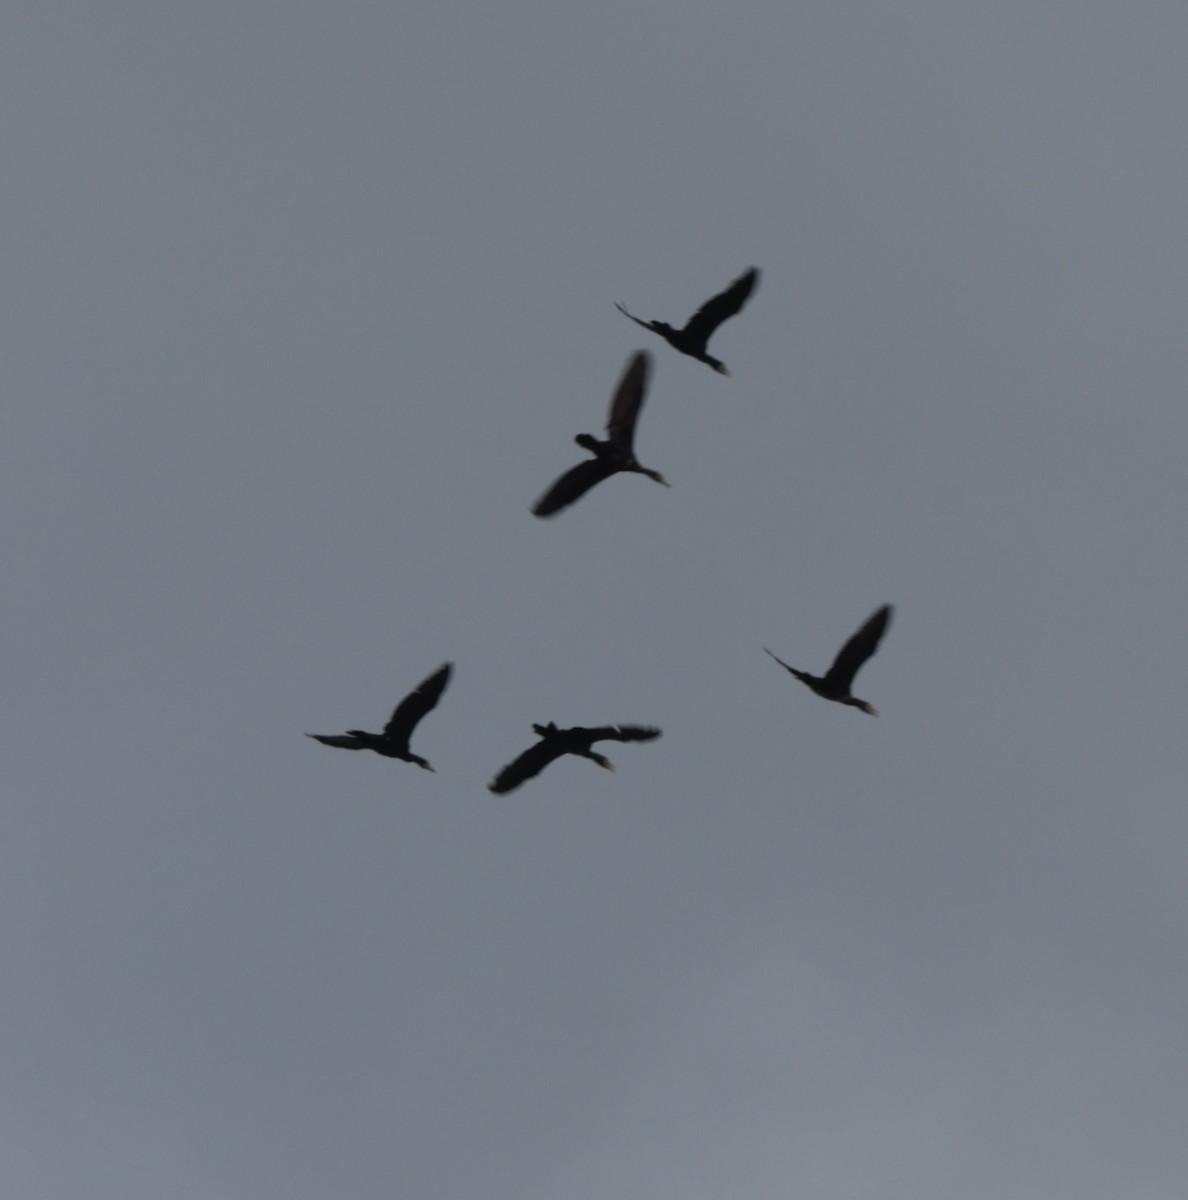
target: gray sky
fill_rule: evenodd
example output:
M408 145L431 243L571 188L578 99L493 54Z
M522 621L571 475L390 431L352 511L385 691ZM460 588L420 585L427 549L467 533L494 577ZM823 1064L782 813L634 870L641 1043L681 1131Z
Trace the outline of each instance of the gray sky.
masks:
M4 828L0 843L1 1191L17 1200L323 1200L712 1200L1181 1200L1188 1166L1185 538L1188 12L1173 3L635 4L155 3L10 4L0 24L3 250ZM619 477L550 523L527 508L600 426L624 360L646 344L657 365L636 448L674 487ZM500 800L484 786L544 722L659 724L657 744L613 747L614 776L572 759ZM301 734L379 727L401 695L446 659L456 677L415 741L438 771L321 748ZM765 273L749 308L716 336L727 380L642 333L611 306L677 322L753 262ZM859 688L880 719L818 701L761 652L819 671L862 618L889 600L897 616Z

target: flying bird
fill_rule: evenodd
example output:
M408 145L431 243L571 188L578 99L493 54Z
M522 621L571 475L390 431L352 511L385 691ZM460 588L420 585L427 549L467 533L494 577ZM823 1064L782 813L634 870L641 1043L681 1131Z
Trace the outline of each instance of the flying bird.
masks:
M707 353L707 341L721 324L741 310L757 284L759 273L758 268L750 268L724 291L707 301L688 321L682 329L676 329L664 322L643 320L633 315L620 304L615 303L620 312L643 327L658 334L677 350L711 366L716 371L725 375L730 374L724 363Z
M494 794L503 794L509 792L528 779L537 775L550 763L565 754L572 754L588 758L605 769L614 770L613 764L606 758L592 749L593 743L604 740L624 742L654 740L662 734L659 728L627 725L590 728L577 727L560 729L551 721L548 725L533 724L533 728L540 740L500 771L488 786Z
M606 429L609 437L603 442L586 433L576 435L574 442L596 455L593 459L583 461L558 478L533 506L531 511L538 517L552 516L577 500L596 484L619 472L633 472L645 475L664 486L670 486L661 474L641 465L636 458L633 447L634 431L647 386L651 358L646 351L638 351L628 362L611 401Z
M766 652L820 697L855 707L870 715L879 715L868 702L852 696L851 689L854 677L863 664L874 654L888 626L893 609L891 605L884 605L871 615L859 630L851 636L838 653L832 665L822 678L796 669L765 648Z
M382 733L377 734L359 730L351 730L342 735L305 735L327 746L354 750L369 749L383 756L413 763L429 771L435 770L430 763L410 750L410 739L415 728L422 718L436 706L450 679L453 664L446 663L423 681L397 705Z

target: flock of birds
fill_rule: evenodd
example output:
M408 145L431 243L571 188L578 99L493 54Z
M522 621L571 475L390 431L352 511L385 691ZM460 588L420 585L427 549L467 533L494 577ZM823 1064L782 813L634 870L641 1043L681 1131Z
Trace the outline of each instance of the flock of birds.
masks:
M630 358L611 399L604 441L582 432L573 440L593 455L562 474L531 507L534 515L543 519L559 513L601 482L620 472L636 472L668 487L663 475L639 463L634 452L635 429L647 390L651 361L648 351L639 350ZM488 786L491 792L504 795L542 772L551 762L567 753L586 758L611 771L614 764L592 747L600 741L640 742L656 740L662 732L656 727L629 725L561 728L551 722L532 726L539 740L500 770ZM355 750L365 749L433 771L429 761L411 751L411 736L421 720L436 707L450 680L453 664L443 664L398 704L380 734L354 729L340 735L306 734L326 746ZM757 268L749 269L721 293L709 299L679 330L661 321L644 321L616 304L627 318L664 338L673 348L702 362L724 375L729 373L724 363L707 352L709 338L723 322L740 312L760 278ZM851 690L856 673L875 652L891 621L892 605L883 605L846 641L823 676L816 676L793 667L765 648L766 653L820 697L878 715L867 701L855 697Z

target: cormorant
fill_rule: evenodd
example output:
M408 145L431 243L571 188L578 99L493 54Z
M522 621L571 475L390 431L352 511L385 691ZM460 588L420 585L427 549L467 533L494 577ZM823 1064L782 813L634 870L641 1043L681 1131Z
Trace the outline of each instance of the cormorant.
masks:
M889 604L879 608L843 646L824 677L819 677L797 670L765 648L766 652L814 692L823 698L855 707L870 715L878 715L876 710L867 702L851 695L852 682L858 670L875 652L887 628L893 609Z
M572 754L588 758L607 770L614 770L613 764L606 758L592 749L592 743L603 740L613 740L621 742L654 740L662 734L658 728L626 725L589 728L578 727L560 729L552 721L548 725L533 724L533 729L541 740L502 769L488 786L493 793L502 794L509 792L526 780L537 775L550 763L564 754Z
M596 484L616 473L625 471L643 474L663 485L670 486L661 474L643 466L636 459L633 447L635 425L643 402L650 366L650 357L646 351L638 351L628 362L611 402L606 429L609 437L603 442L586 433L575 436L574 442L596 455L594 459L581 462L557 479L531 508L536 517L548 517L573 503Z
M719 325L739 312L755 288L759 275L758 268L750 268L723 292L707 301L688 321L682 329L675 329L665 322L641 320L616 302L616 306L623 314L643 327L660 335L677 350L711 366L716 371L725 375L729 373L724 363L707 353L707 342Z
M412 733L422 718L436 706L451 676L452 664L446 663L424 680L398 704L382 733L377 734L359 730L352 730L343 735L305 735L325 745L352 750L369 749L383 756L413 763L429 771L435 770L427 760L411 752L409 745Z

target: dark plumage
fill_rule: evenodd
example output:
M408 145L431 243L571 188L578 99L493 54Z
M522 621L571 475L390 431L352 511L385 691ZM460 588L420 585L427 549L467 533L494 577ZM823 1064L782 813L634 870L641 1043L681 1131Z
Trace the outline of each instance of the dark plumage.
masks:
M851 695L852 682L858 670L875 652L888 626L893 609L891 605L884 605L876 611L842 647L825 676L819 677L801 671L791 666L764 647L765 651L793 675L821 697L855 707L871 715L878 715L876 710L867 702Z
M603 740L613 740L621 742L655 740L662 732L654 727L630 726L608 726L592 728L575 727L561 730L551 721L548 725L533 724L533 728L541 740L502 769L488 786L493 793L502 794L509 792L526 780L537 775L552 761L565 754L573 754L591 759L604 769L613 770L613 766L608 759L592 750L592 743Z
M382 733L377 734L354 729L342 735L305 735L327 746L354 750L369 749L383 756L410 762L430 771L434 769L427 760L411 752L409 745L412 733L422 718L436 706L451 676L452 664L446 663L422 682L398 704Z
M662 475L639 464L633 449L635 425L644 399L651 359L646 351L639 351L629 360L611 401L606 429L609 437L603 442L586 433L576 435L575 442L595 455L595 459L583 461L558 478L533 506L532 511L538 518L551 516L573 503L599 482L619 472L633 472L645 475L659 483L668 486Z
M759 275L758 268L751 268L732 283L728 289L710 299L691 317L682 329L675 329L664 322L643 320L633 315L620 304L615 303L620 312L643 327L660 335L677 350L707 364L722 374L729 374L725 364L707 353L707 342L719 325L739 312L755 288Z

